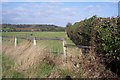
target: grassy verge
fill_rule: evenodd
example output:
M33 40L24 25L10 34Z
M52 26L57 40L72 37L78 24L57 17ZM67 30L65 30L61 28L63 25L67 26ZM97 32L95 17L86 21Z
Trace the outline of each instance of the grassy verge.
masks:
M14 67L15 63L14 65L14 60L10 58L10 57L5 55L4 53L2 56L2 73L3 73L2 77L5 78L23 78L24 76L24 74L15 70L14 71Z
M71 76L72 72L68 69L64 68L63 69L62 68L58 69L58 70L61 76L66 77L67 76Z
M39 65L37 69L37 77L42 77L40 78L46 77L52 72L53 68L53 66L46 63L42 63L44 64Z

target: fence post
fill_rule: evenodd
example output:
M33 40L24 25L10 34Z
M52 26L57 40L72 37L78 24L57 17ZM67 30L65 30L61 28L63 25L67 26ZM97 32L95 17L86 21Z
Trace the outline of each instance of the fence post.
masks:
M0 51L2 51L2 36L0 36ZM1 57L1 59L2 59L2 58Z
M33 42L34 46L36 46L36 41L34 37Z
M66 53L67 49L66 47L65 44L66 46L66 41L63 40L63 50L65 62L67 63L67 51Z
M14 44L15 42L15 47L17 47L17 38L15 36L15 41Z

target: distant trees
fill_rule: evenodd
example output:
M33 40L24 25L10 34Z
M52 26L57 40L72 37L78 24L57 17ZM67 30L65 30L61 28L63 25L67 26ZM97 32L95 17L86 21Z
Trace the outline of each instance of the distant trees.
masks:
M26 31L24 32L28 31L26 32L31 31L65 31L65 28L63 27L58 26L54 25L50 25L44 24L45 25L39 24L41 25L36 24L38 25L32 24L2 24L2 31L6 31L10 32L17 31L19 32Z

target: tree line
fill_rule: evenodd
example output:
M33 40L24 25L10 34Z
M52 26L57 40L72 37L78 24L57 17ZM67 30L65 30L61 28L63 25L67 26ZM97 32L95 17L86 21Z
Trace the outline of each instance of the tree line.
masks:
M65 28L60 26L53 25L41 24L2 24L2 31L5 32L21 32L25 31L23 32L37 31L65 31Z

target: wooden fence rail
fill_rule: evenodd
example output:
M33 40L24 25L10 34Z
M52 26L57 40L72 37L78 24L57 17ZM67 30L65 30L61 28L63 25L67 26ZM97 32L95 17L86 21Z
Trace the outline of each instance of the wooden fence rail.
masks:
M75 47L82 48L86 49L95 48L95 47L88 46L76 45L67 43L65 46L70 48L71 47Z
M82 48L83 52L84 53L88 53L91 48L95 48L90 46L85 46L77 45L77 46L73 44L68 43L63 39L65 38L55 38L57 37L53 38L47 38L33 37L22 37L18 36L20 37L16 36L17 37L9 36L2 36L2 38L14 38L14 42L15 48L17 47L17 43L18 39L25 39L33 41L33 45L36 46L37 44L37 40L57 40L62 41L63 45L62 43L63 47L63 51L65 63L67 63L67 48L74 47Z
M65 39L63 38L55 38L57 37L51 38L47 38L35 37L22 37L18 36L12 37L14 36L2 36L2 38L15 38L16 37L18 39L23 39L34 40L32 39L39 40L58 40L63 41Z
M63 45L63 51L65 62L67 57L66 45L65 47L66 43L67 42L63 39L65 38L47 38L33 37L22 37L18 36L20 37L16 36L17 37L9 36L2 36L2 38L14 38L14 42L15 48L17 47L17 43L18 39L25 39L33 41L33 45L36 46L37 44L37 40L58 40L62 41Z

